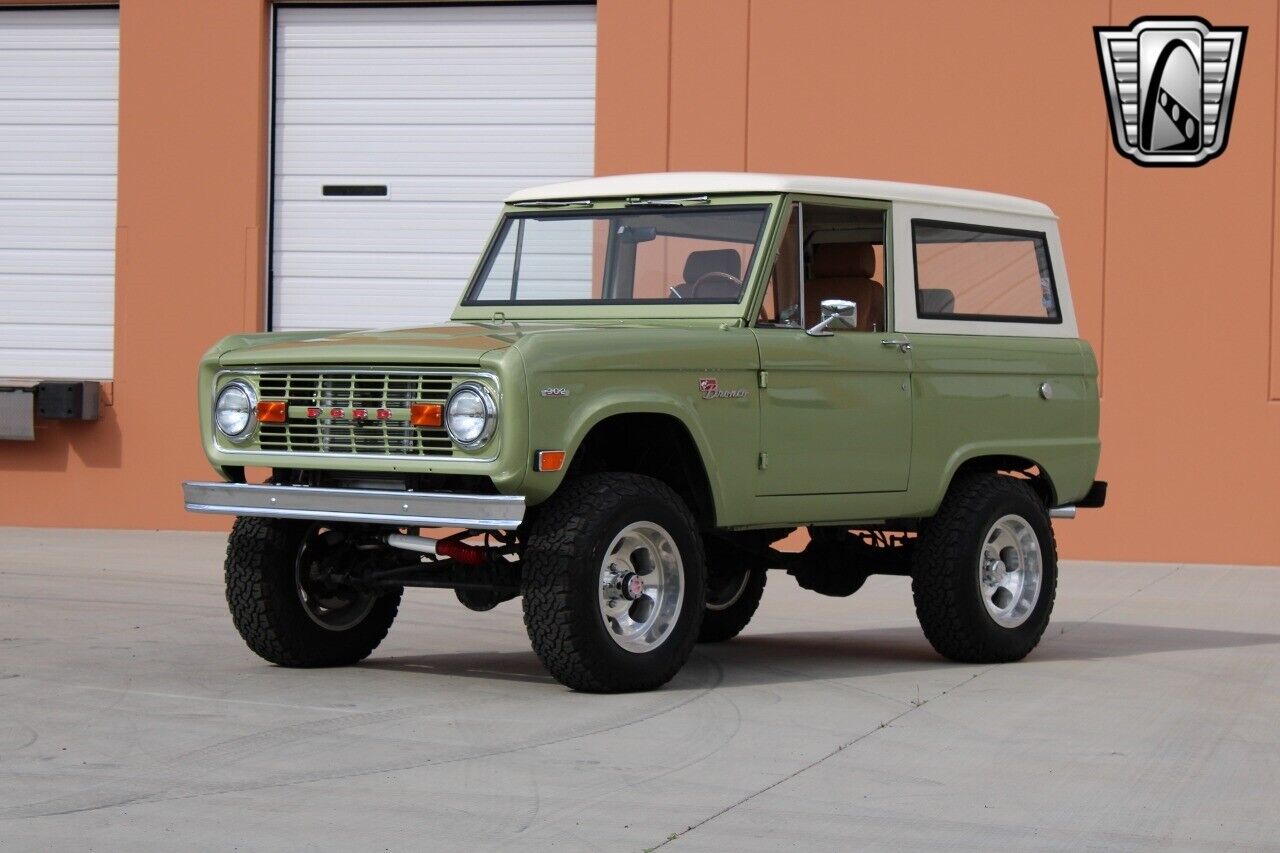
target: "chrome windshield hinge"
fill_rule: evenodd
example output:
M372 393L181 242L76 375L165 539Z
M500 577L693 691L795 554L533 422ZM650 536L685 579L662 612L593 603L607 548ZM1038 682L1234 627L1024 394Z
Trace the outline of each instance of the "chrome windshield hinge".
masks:
M760 370L758 373L758 387L762 389L767 388L768 376L768 370Z

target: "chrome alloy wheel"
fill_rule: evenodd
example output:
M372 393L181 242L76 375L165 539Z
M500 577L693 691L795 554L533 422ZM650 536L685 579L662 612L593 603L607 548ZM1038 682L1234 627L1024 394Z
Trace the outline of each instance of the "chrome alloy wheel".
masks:
M374 594L334 584L328 580L335 566L336 549L325 541L328 531L314 524L302 540L295 562L295 580L299 598L306 614L314 623L327 630L342 631L358 625L371 611L378 597Z
M605 627L616 644L632 653L643 653L658 648L672 633L680 613L684 594L684 571L680 553L671 535L658 524L643 521L631 524L618 533L608 548L601 566L599 604Z
M978 578L980 590L987 612L998 625L1007 628L1015 628L1023 624L1035 609L1041 590L1044 564L1039 541L1034 530L1022 516L1010 514L1002 517L993 524L986 534L978 560Z

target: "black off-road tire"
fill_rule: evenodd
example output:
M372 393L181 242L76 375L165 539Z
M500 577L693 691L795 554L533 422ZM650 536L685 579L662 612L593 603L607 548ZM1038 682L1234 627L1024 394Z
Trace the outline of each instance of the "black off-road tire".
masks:
M300 599L294 565L304 538L311 527L311 522L238 516L229 538L225 565L226 595L233 621L248 647L265 660L282 666L306 668L351 665L364 659L382 642L397 614L402 590L394 589L380 595L362 621L341 631L323 628L309 617Z
M704 608L705 560L697 523L682 499L664 483L646 476L624 473L601 473L564 483L553 497L543 504L529 531L523 555L522 599L525 625L534 650L551 675L567 687L584 692L609 693L651 690L668 682L686 662L697 638ZM661 644L641 654L623 648L611 638L600 610L601 571L608 547L623 528L641 520L660 525L671 535L679 552L684 576L684 598L670 634Z
M994 474L970 475L953 483L937 514L922 525L914 550L912 565L912 591L918 619L931 645L944 657L962 663L1000 663L1021 660L1037 645L1048 624L1056 592L1057 570L1056 544L1047 510L1038 495L1025 480ZM1043 566L1039 596L1027 619L1016 627L1001 627L985 609L979 581L979 562L983 539L996 521L1009 514L1018 515L1028 523L1038 539Z
M761 567L745 570L745 585L734 588L728 602L721 604L716 603L711 589L716 584L712 581L707 582L709 587L706 607L698 639L698 643L710 643L723 642L734 638L748 625L758 608L766 585L767 570Z

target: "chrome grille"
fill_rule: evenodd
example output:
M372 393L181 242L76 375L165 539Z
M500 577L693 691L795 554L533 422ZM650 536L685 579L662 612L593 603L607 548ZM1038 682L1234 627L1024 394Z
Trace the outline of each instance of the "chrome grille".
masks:
M455 383L454 373L335 371L262 372L257 378L260 400L286 400L290 414L285 423L260 424L258 442L263 451L379 455L450 456L455 449L444 428L421 428L410 425L407 413L411 403L444 403ZM304 410L315 407L325 414L336 408L346 411L347 418L309 417ZM396 416L380 421L373 415L379 408L390 409ZM351 419L352 409L368 409L369 417L363 420Z

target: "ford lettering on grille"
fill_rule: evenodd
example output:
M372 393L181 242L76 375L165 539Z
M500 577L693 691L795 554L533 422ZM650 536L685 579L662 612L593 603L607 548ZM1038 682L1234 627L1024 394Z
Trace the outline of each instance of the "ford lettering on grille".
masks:
M445 403L458 378L453 371L413 373L409 372L343 370L323 371L263 371L258 378L260 399L286 399L288 416L285 422L260 425L258 442L262 451L376 455L448 456L455 450L444 428L418 427L410 424L410 406L415 403Z

